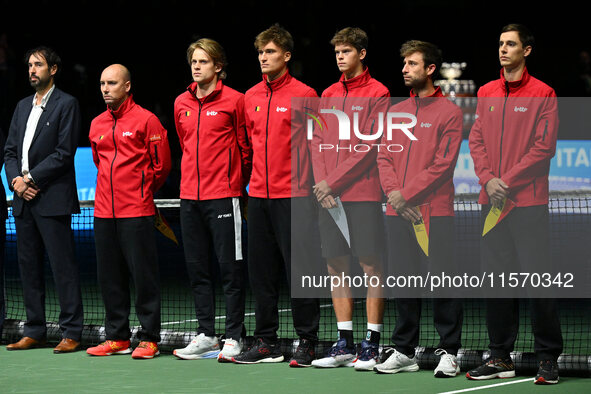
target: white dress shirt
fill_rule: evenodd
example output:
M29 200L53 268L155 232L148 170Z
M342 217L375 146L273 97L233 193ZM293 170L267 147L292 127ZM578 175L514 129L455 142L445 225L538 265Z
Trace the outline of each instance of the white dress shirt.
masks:
M22 156L22 173L26 175L29 171L29 167L28 152L40 118L51 95L55 88L54 84L47 93L43 97L39 105L36 105L37 97L37 93L33 98L31 111L27 121L25 133L23 141Z

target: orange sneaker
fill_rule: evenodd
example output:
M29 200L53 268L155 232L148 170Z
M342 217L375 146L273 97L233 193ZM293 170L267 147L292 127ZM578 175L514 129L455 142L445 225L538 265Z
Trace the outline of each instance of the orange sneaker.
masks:
M137 359L150 359L160 354L158 347L156 342L141 341L132 354L132 358Z
M108 340L95 347L88 348L86 352L90 355L97 356L109 356L115 354L127 354L131 353L130 342L129 340L125 341L120 341Z

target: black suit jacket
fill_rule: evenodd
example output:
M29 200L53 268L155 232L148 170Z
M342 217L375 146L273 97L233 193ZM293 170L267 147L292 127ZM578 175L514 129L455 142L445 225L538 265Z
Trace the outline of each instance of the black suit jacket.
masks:
M80 127L80 112L78 100L55 87L40 118L28 153L30 174L41 191L30 203L31 209L42 216L56 216L76 213L80 212L75 176L74 163L74 158L77 146ZM32 109L33 96L29 96L18 103L12 119L4 151L5 167L6 174L9 185L14 178L21 175L22 165L22 149L27 120ZM13 200L13 216L20 216L25 201L15 194Z

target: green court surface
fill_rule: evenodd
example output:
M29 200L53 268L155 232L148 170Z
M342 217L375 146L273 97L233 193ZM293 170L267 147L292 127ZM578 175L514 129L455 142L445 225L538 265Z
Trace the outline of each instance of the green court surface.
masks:
M289 368L287 363L250 365L220 364L213 360L183 361L167 353L152 360L133 360L130 356L92 357L82 351L77 353L54 355L51 348L9 352L3 345L0 349L0 392L5 393L161 393L387 393L448 393L452 392L489 393L591 393L591 379L571 377L563 377L558 385L548 386L535 386L531 376L522 376L511 379L500 379L483 382L468 381L463 375L449 379L435 379L431 371L423 370L413 373L403 373L392 375L379 375L373 372L358 372L350 368L322 370L313 368L299 369Z

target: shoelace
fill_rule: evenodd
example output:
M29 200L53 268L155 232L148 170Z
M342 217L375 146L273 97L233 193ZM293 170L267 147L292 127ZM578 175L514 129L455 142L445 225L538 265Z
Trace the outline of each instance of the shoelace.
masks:
M329 351L329 356L333 357L340 354L343 354L346 348L346 342L344 341L337 341Z
M435 355L440 356L447 354L448 354L446 350L440 348L438 349L434 352Z
M157 349L157 346L150 342L147 342L143 341L145 342L140 342L140 345L139 343L138 348L149 348L155 350Z
M107 340L100 345L102 346L107 346L111 348L112 349L116 350L121 348L123 346L119 346L116 341L111 340Z
M367 347L363 348L359 356L359 359L376 359L378 358L379 350L374 346L368 345Z

